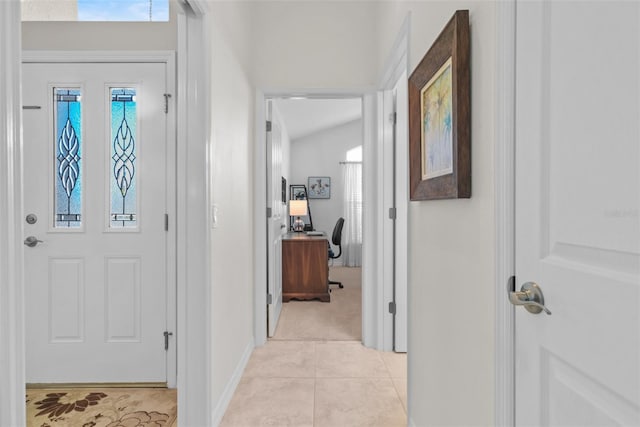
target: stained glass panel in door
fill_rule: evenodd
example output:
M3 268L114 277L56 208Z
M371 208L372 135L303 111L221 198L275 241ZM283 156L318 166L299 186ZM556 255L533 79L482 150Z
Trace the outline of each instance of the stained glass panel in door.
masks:
M136 173L137 169L137 113L136 88L110 88L111 104L111 195L110 228L127 228L138 227L137 181Z
M55 147L54 224L54 228L79 228L82 224L82 167L81 163L82 157L82 119L81 92L79 88L54 88L53 92L54 100Z

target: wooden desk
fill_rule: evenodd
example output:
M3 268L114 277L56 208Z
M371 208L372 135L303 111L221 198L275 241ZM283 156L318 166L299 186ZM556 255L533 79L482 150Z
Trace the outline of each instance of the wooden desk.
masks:
M330 302L330 298L328 282L328 241L326 236L309 236L302 233L289 233L282 239L282 271L283 303L295 299L307 300L312 299L319 299L324 302Z

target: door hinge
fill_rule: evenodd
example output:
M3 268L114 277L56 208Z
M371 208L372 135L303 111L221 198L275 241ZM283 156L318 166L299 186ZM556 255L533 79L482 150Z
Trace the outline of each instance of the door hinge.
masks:
M508 294L512 292L515 292L516 288L516 276L514 275L510 277L509 276L507 287Z
M267 208L267 218L271 218L273 214L272 209L271 207L267 207L266 210Z
M165 231L168 231L169 229L169 215L165 213L164 218L164 227Z
M272 130L272 121L266 121L266 130L267 132L271 132Z
M164 94L165 102L165 113L168 113L169 105L169 99L171 96L171 94L166 93Z
M393 207L391 208L389 208L389 219L395 220L397 216L397 208Z
M173 335L173 333L168 331L164 331L163 333L164 337L164 346L165 350L168 350L169 344L169 337Z
M391 123L395 125L397 122L397 114L398 113L394 112L392 113L391 113L389 118L391 122Z
M273 296L272 294L268 294L267 297L267 304L269 304L269 305L273 303Z
M389 313L395 315L396 313L396 303L392 301L393 302L389 302Z

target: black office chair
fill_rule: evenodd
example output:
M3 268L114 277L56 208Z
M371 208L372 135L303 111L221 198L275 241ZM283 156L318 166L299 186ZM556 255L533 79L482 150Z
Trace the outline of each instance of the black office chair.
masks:
M342 252L341 247L341 241L342 231L344 223L344 218L340 217L337 221L333 231L331 242L338 247L338 251L337 256L334 252L330 243L329 245L328 252L329 258L334 259L339 258ZM329 280L329 285L333 284L339 286L339 288L345 288L341 282Z

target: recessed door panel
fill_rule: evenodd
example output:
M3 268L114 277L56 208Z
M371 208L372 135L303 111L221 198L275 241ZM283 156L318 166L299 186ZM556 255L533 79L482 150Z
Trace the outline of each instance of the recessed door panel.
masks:
M48 291L49 303L48 309L49 319L48 323L41 324L42 329L48 324L50 333L50 343L79 342L84 342L85 318L84 308L85 304L84 291L85 287L84 276L84 262L82 258L70 259L62 259L54 258L49 260L49 287Z
M105 265L106 269L106 296L105 300L107 317L106 322L107 327L106 338L108 342L140 342L140 321L142 316L140 304L141 279L140 274L140 258L107 258Z

